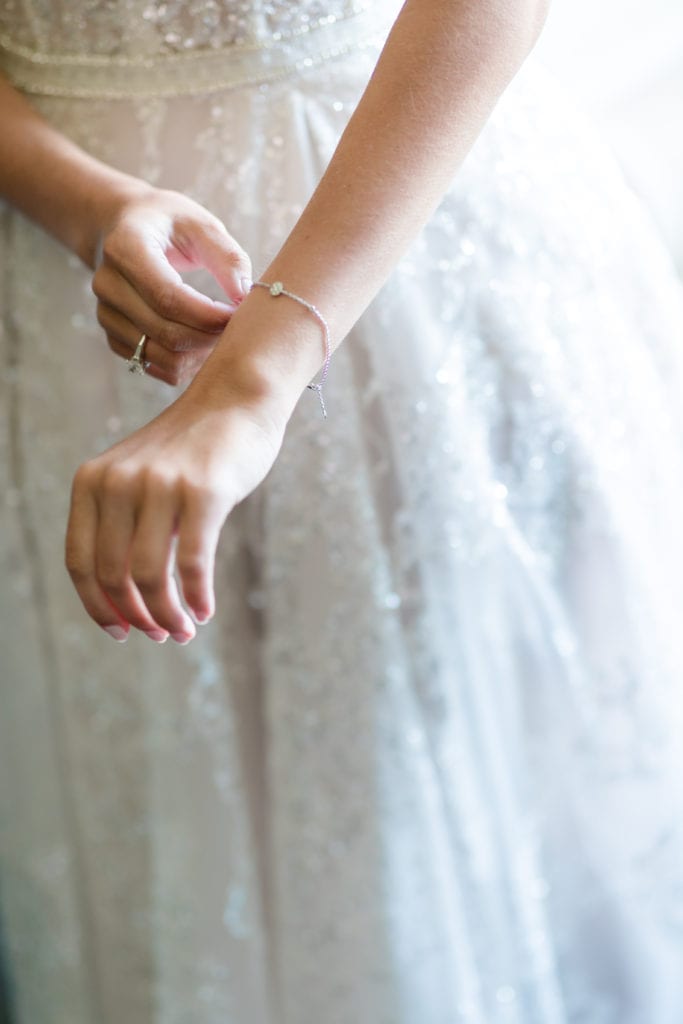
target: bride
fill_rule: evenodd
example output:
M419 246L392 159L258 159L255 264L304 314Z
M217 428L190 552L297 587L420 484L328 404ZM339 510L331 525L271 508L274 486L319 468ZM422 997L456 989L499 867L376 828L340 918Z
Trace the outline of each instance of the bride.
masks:
M680 418L682 299L671 267L607 153L529 56L546 14L543 0L419 2L174 3L16 4L0 12L2 253L5 444L0 460L6 504L2 545L1 906L18 1021L75 1024L291 1024L386 1021L392 1024L673 1024L683 1013L681 752L683 423Z

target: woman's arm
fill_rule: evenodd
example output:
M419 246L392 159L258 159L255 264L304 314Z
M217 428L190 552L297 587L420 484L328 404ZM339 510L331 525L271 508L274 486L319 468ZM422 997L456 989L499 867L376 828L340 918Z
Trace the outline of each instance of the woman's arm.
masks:
M139 197L147 188L144 183L103 164L82 150L48 123L6 79L0 77L0 109L2 116L3 145L0 154L0 195L54 236L93 269L101 226L113 218L119 206L128 199Z
M331 326L333 345L340 342L386 280L393 267L440 200L499 97L535 43L546 14L548 0L407 0L390 34L377 67L319 185L283 247L263 275L266 281L282 280L288 289L306 298L324 312ZM320 330L303 310L256 289L242 305L211 360L214 374L224 358L231 374L236 358L248 374L250 358L258 358L252 369L265 375L264 385L287 390L292 402L320 367L323 353Z
M263 289L255 289L240 305L214 351L185 393L150 424L80 469L74 482L66 552L67 566L88 614L118 640L126 639L130 624L156 639L190 640L196 630L181 604L173 581L173 538L177 535L177 567L185 599L196 621L205 621L214 611L213 566L219 532L229 511L261 482L277 455L287 420L303 388L320 368L323 356L320 326L310 313L291 300L275 300ZM366 90L314 195L282 248L264 274L320 307L330 322L333 346L339 343L380 288L406 248L439 201L498 98L534 44L545 13L545 0L406 0Z
M114 353L129 359L142 332L149 336L145 357L151 361L151 374L173 385L190 378L205 360L244 294L242 278L251 276L249 259L219 220L190 199L173 192L157 189L94 158L50 125L10 83L0 76L0 123L3 127L0 154L0 195L40 225L93 269L100 249L103 255L92 285L98 299L97 315ZM198 266L210 269L225 291L231 305L215 302L183 282L178 271Z

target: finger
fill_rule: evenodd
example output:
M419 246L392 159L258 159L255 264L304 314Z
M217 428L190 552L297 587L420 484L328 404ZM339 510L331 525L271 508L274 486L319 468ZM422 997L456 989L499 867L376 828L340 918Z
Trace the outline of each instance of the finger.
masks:
M144 349L144 359L150 364L147 373L175 386L192 378L204 362L216 344L217 336L214 336L214 343L185 353L172 353L158 344L155 338L147 338ZM122 314L100 303L98 307L98 320L105 331L110 348L120 357L127 360L132 357L140 339L140 332L138 327L128 321Z
M115 237L107 239L104 248L104 260L106 264L116 269L154 312L164 320L179 323L205 332L214 333L222 330L232 310L230 306L212 299L198 291L184 281L177 270L172 266L156 233L150 228L130 229L126 233L125 247Z
M191 620L183 608L173 577L174 545L174 531L177 514L174 495L164 482L151 481L147 485L134 536L130 558L131 575L151 615L177 642L185 643L194 637L196 631Z
M94 479L92 470L84 466L77 473L73 483L66 539L65 561L67 569L78 594L88 614L115 640L122 643L126 640L130 627L102 590L97 580L95 568L95 550L98 516L93 490Z
M201 623L208 621L215 612L214 578L215 556L220 532L230 506L228 502L221 502L218 498L197 492L186 495L181 515L176 556L176 565L185 601L197 621Z
M222 288L229 299L238 304L248 292L251 285L252 271L251 262L247 254L227 231L219 220L215 223L191 236L191 242L198 263L209 271Z
M132 492L132 481L122 474L110 472L103 479L98 507L98 522L95 557L97 578L100 586L111 602L131 625L145 633L152 639L161 642L167 638L167 633L149 612L130 575L129 566L131 543L135 528L136 502Z
M145 363L149 363L145 370L146 374L160 380L174 387L187 383L194 377L205 361L203 357L193 354L174 357L170 357L171 369L163 370L145 358ZM135 346L126 345L116 342L109 338L108 340L110 349L118 356L128 361L134 353ZM147 356L147 346L145 346L145 357Z
M178 386L181 382L181 377L177 372L163 371L157 366L151 363L145 368L145 374L173 387ZM129 360L134 352L132 347L113 340L112 338L108 338L109 347L114 354L125 360Z
M214 346L220 333L229 321L231 314L238 306L227 307L217 330L210 331L200 330L180 322L170 321L163 318L153 309L149 307L128 280L110 266L103 266L93 277L92 289L102 305L121 315L132 324L137 326L137 336L144 332L162 347L173 352Z

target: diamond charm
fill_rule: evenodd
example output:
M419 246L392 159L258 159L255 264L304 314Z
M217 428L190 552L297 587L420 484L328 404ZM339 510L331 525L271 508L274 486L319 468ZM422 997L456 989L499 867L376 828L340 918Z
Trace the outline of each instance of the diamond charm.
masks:
M280 295L283 291L283 283L280 281L275 281L270 287L270 294L274 296Z

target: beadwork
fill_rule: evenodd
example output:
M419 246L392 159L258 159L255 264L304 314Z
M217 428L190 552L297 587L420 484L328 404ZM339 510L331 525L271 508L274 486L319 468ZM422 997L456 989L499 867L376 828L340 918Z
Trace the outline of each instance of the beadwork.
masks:
M81 98L115 99L201 95L299 75L325 62L338 59L351 52L377 45L383 36L381 12L375 12L364 3L344 3L336 12L289 27L284 26L262 38L248 24L234 27L235 36L220 40L189 39L195 45L179 48L182 36L170 31L163 36L160 47L132 55L120 53L116 47L113 52L46 52L33 42L28 46L12 37L12 22L0 12L0 67L14 84L29 94ZM143 35L146 39L152 26L143 14Z

